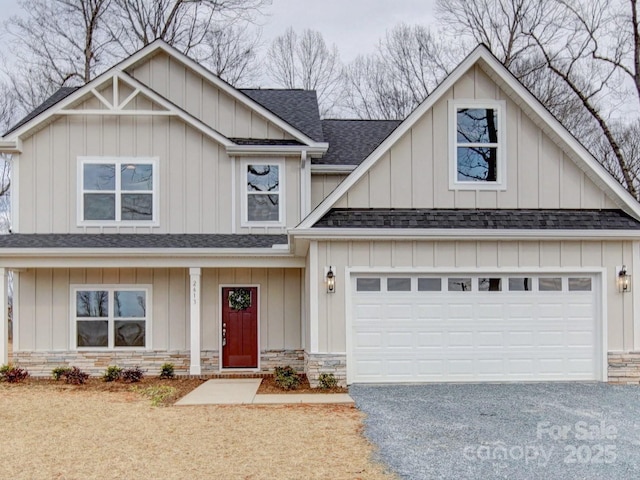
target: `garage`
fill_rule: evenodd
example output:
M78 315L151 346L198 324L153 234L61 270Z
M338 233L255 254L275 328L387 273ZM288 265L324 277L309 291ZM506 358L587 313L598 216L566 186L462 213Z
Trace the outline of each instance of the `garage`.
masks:
M515 272L503 274L383 274L367 273L351 275L351 314L348 327L348 383L413 382L540 381L602 380L603 336L600 290L600 276L596 274L537 274Z

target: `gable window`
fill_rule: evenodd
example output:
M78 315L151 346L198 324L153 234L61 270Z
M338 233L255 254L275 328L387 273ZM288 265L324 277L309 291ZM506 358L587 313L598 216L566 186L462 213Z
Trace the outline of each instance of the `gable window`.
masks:
M152 158L92 157L81 157L79 164L79 184L81 189L79 211L79 218L82 224L108 224L119 223L149 225L155 222L157 215L157 160Z
M72 310L74 312L72 329L73 333L72 345L81 349L89 349L148 348L149 314L147 307L150 293L150 287L132 286L121 286L109 287L101 286L78 286L73 289Z
M450 189L492 189L501 190L506 189L504 140L505 136L504 102L450 101L451 128L450 137L451 144L450 155L451 168L450 173Z
M281 225L284 221L283 206L283 186L284 164L280 162L246 162L244 166L244 180L245 190L243 224L253 224Z

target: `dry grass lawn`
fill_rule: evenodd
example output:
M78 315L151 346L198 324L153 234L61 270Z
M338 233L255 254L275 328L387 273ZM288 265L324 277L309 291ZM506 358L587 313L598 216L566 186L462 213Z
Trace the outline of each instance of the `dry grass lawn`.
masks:
M149 401L132 392L114 391L95 392L78 389L56 389L47 384L0 385L0 479L229 479L392 479L381 466L371 461L372 448L361 435L362 414L351 406L234 406L152 407Z

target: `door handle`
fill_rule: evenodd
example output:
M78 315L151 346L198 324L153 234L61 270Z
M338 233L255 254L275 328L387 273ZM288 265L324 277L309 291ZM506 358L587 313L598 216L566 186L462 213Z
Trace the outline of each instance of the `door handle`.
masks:
M222 334L222 345L223 347L226 346L226 323L223 323Z

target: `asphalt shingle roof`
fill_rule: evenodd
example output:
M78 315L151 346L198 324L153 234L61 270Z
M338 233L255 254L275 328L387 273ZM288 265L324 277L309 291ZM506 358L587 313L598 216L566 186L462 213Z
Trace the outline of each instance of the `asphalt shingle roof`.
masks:
M302 90L292 89L288 90L278 89L241 89L240 91L315 141L320 142L324 141L323 129L321 124L316 92L309 90Z
M632 218L621 210L580 210L558 209L332 209L314 225L314 228L391 228L404 229L408 228L423 229L555 229L580 230L640 230L640 222Z
M321 121L325 139L329 144L329 151L321 158L312 160L313 164L328 165L358 165L402 122L397 120L343 120L332 119Z
M229 139L238 145L261 145L259 146L268 145L280 145L287 146L291 145L296 146L303 145L302 143L296 140L274 139L265 139L243 138L231 138Z
M288 241L287 235L251 235L229 234L7 234L0 236L0 248L90 248L162 249L171 248L231 248L235 249L250 248L270 248L274 245L286 245Z
M76 91L78 87L61 87L41 104L19 121L3 134L3 136L17 129L48 109L72 93Z

